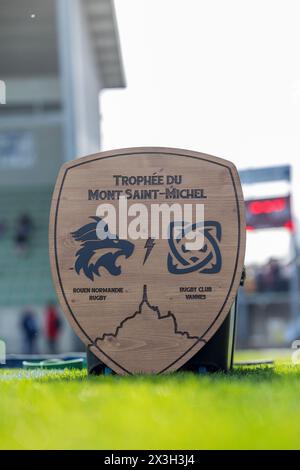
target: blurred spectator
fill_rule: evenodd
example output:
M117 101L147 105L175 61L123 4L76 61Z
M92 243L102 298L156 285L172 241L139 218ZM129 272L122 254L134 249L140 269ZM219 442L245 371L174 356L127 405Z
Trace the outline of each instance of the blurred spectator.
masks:
M283 274L283 269L278 260L274 259L270 259L267 264L263 269L261 273L260 285L260 289L264 291L283 292L288 291L289 285L288 281Z
M57 354L57 345L59 336L61 329L61 321L56 307L54 303L49 303L46 310L46 337L48 342L49 350L50 354Z
M256 273L256 291L259 292L263 292L266 290L266 286L264 274L264 270L263 272L264 267L259 269L258 270Z
M271 258L267 264L261 266L253 265L247 267L247 274L245 286L245 290L247 293L276 292L289 292L289 287L290 275L286 267L276 259Z
M38 327L35 313L31 309L27 308L22 314L21 322L21 326L23 334L24 342L24 350L26 354L33 354L37 352L36 343L38 335Z
M17 222L15 238L15 242L17 250L20 254L26 253L27 252L31 234L33 226L33 223L31 217L27 214L23 214L18 220Z

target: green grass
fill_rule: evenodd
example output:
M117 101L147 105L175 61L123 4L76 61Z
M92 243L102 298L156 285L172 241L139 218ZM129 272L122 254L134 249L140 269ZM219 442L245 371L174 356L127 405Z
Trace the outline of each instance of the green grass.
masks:
M278 361L275 366L240 367L229 373L199 376L188 373L174 374L161 377L125 377L109 376L88 378L85 372L77 371L34 373L12 370L0 371L0 391L1 395L0 410L0 448L7 449L237 449L283 449L300 447L300 367Z

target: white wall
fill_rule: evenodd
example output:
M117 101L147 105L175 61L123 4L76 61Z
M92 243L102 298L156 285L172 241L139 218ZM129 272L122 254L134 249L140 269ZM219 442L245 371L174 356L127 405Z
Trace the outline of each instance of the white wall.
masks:
M47 103L60 103L61 99L59 77L55 76L18 77L10 77L0 76L5 80L7 92L7 105L20 105L29 104L35 106L43 105Z
M10 166L8 165L2 166L0 158L0 186L27 186L54 185L58 171L63 162L63 135L61 127L57 125L51 126L46 126L30 125L30 118L28 118L28 124L26 125L20 123L16 126L0 126L0 133L11 132L27 132L32 136L33 144L33 159L32 164L18 167L14 165Z

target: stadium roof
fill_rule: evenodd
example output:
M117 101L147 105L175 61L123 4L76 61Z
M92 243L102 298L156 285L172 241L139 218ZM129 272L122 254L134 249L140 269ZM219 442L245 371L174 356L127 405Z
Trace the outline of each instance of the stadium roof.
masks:
M102 77L104 88L125 87L125 79L119 41L118 28L116 22L115 12L113 2L110 0L84 0L88 21L100 67L102 71Z
M19 77L29 77L59 74L58 45L55 0L0 0L0 72L2 76ZM85 14L101 78L103 88L125 87L125 81L114 9L112 0L80 0Z

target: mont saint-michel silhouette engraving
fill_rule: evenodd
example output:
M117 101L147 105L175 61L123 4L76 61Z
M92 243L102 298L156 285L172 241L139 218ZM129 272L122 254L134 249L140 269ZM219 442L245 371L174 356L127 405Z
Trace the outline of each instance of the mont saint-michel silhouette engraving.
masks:
M198 341L204 341L198 336L191 335L188 331L182 331L178 326L176 316L169 310L165 315L161 313L159 307L149 303L147 287L144 284L142 298L138 310L131 315L126 317L116 328L114 332L105 333L95 339L94 344L90 346L91 350L95 346L104 351L112 357L119 357L125 354L127 362L134 364L141 361L143 364L143 372L151 373L153 369L153 354L160 353L162 369L169 363L169 356L164 354L165 348L169 354L170 348L174 348L179 354L184 352L191 347ZM135 338L132 337L132 322L134 322L134 330L136 334ZM136 373L140 372L138 368L132 371ZM166 341L161 341L162 335Z

